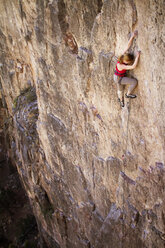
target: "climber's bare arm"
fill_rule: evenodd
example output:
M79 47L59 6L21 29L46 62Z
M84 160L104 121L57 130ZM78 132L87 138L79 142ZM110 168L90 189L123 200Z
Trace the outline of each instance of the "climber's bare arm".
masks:
M131 70L135 68L137 66L141 51L138 51L134 62L133 65L118 64L117 65L118 69L121 70Z
M123 52L123 54L127 52L131 46L134 38L138 35L138 31L136 29L132 34L129 40L126 48Z

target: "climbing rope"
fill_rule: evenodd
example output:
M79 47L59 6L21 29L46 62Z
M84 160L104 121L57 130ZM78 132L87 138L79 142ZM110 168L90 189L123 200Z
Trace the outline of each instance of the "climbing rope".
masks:
M128 137L129 125L130 109L130 101L128 100L126 105L127 107L128 112L127 119L126 134L125 143L126 141L125 146L125 153L123 155L123 172L125 176L126 159L126 155L128 143ZM125 232L125 228L124 224L125 216L124 210L125 210L124 204L125 202L125 198L124 194L125 190L125 180L123 180L123 189L122 202L123 216L122 231L122 237L121 248L124 248L123 244L124 245ZM124 140L123 141L124 143Z

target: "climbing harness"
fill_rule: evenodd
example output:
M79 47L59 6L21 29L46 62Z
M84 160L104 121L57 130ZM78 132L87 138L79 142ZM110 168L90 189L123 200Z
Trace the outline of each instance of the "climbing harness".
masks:
M116 65L116 68L114 74L120 77L122 77L126 76L126 70L124 69L120 71L117 66L118 63L119 65L119 60Z

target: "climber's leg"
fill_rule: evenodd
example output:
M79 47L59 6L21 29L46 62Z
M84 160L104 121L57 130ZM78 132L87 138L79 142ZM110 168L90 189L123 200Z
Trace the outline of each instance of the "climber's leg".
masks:
M118 100L119 98L122 102L123 96L123 85L121 85L121 82L120 84L122 78L116 75L114 75L114 80L117 85L117 90Z
M123 106L124 108L124 102L123 89L123 85L120 84L122 78L116 75L114 75L114 80L117 85L117 90L118 100L122 108Z
M120 80L117 84L117 90L118 100L120 103L121 107L124 107L124 102L123 89L123 85L120 84Z
M121 81L121 85L127 85L128 83L129 87L128 90L126 94L126 97L130 98L134 98L137 96L133 94L132 93L134 89L137 85L137 79L133 78L125 77L123 77Z

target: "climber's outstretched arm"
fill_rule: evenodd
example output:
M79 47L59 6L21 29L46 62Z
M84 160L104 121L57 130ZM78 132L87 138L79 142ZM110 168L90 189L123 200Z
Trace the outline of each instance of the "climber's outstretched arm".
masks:
M138 35L138 31L136 29L132 34L128 42L127 47L123 52L123 54L127 52L131 46L134 38Z

